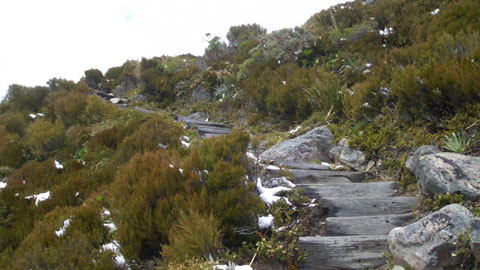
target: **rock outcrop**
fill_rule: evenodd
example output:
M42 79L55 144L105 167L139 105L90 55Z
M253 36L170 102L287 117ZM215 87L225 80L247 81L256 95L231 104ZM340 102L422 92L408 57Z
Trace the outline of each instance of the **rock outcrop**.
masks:
M342 163L347 165L352 168L358 171L362 171L366 169L366 162L365 155L360 151L356 149L352 148L348 146L348 140L344 138L344 139L340 140L339 145L332 148L329 152L330 156L335 160Z
M322 126L313 129L302 135L295 138L284 141L267 150L261 154L261 158L268 160L302 161L307 162L314 161L318 159L322 161L329 161L330 159L328 155L329 150L334 146L333 144L334 138L330 130L326 126Z
M437 147L430 145L426 145L420 147L414 152L412 156L408 157L408 158L405 165L410 172L415 173L415 171L416 167L419 162L421 157L426 155L439 153L441 152Z
M458 236L467 232L469 227L470 221L473 217L472 213L464 207L458 204L453 204L444 207L438 211L432 213L416 222L404 227L399 227L392 230L388 237L389 247L396 263L401 265L413 267L418 270L440 270L453 268L461 263L461 258L452 255L456 248L454 243Z
M432 196L438 193L442 194L451 193L449 194L458 193L463 195L464 199L473 200L480 200L480 158L453 153L438 153L421 156L415 170L415 175L422 192L427 195Z

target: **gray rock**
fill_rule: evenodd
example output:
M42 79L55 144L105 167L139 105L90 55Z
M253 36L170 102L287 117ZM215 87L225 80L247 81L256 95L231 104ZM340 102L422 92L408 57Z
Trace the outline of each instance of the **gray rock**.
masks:
M139 102L146 102L148 101L147 97L146 97L143 95L136 93L133 98L134 98L134 101Z
M415 173L415 170L420 158L426 155L439 153L441 152L437 147L430 145L426 145L420 147L410 156L408 158L405 165L410 172Z
M193 91L193 99L196 101L208 101L212 100L212 96L210 92L208 89L204 89L201 85L198 85Z
M330 130L326 126L322 126L313 129L302 135L295 138L284 141L267 150L261 154L261 159L274 160L297 161L314 161L318 159L322 161L329 161L328 152L333 146L333 142L334 138Z
M464 199L473 200L480 200L480 158L453 153L438 153L423 156L419 158L419 162L416 167L415 174L418 183L422 192L427 195L432 196L438 193L443 194L452 193L458 193L463 195Z
M470 231L471 249L474 255L477 262L480 262L480 219L478 218L473 218L475 219L471 219L470 226Z
M358 171L362 171L366 169L366 164L365 155L360 151L349 147L348 142L346 138L345 138L340 141L338 146L332 148L329 152L330 156L335 160L347 165L352 168Z
M405 270L405 268L401 266L397 266L399 265L395 266L391 269L394 270Z
M461 258L453 256L452 255L456 248L454 243L458 235L466 233L469 227L470 219L474 217L469 210L458 204L451 204L423 218L416 222L404 227L398 227L392 230L388 237L389 247L396 264L413 267L418 270L440 270L453 268L461 263Z

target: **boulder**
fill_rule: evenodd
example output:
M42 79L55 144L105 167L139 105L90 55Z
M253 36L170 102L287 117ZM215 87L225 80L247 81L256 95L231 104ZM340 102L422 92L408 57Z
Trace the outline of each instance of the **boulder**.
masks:
M313 129L302 135L295 138L284 141L267 150L260 155L262 159L278 161L286 160L287 161L303 161L307 162L314 161L318 159L322 161L329 161L330 159L328 155L329 150L334 146L333 144L334 138L330 130L326 126L322 126Z
M133 98L135 102L146 102L148 101L147 97L141 94L137 93L135 93Z
M444 153L431 154L420 157L415 169L415 176L422 192L427 195L432 196L438 193L443 194L451 194L458 193L463 195L464 199L473 200L480 200L480 158L462 155L455 153Z
M415 173L415 170L420 158L426 155L439 153L441 152L437 147L430 145L426 145L420 147L410 156L408 158L405 165L410 172Z
M362 171L366 169L366 164L365 155L360 151L355 149L348 146L348 141L345 137L344 139L340 140L339 145L334 147L329 151L329 155L335 160L342 163L347 165L352 168L358 171Z
M197 120L202 120L206 119L206 117L204 113L200 112L196 112L191 114L187 117Z
M461 257L452 256L456 249L455 242L459 234L464 234L468 231L470 220L473 216L469 210L458 204L451 204L423 218L416 222L404 227L399 227L395 228L389 233L388 240L389 247L396 264L413 267L417 270L433 270L454 269L462 263Z

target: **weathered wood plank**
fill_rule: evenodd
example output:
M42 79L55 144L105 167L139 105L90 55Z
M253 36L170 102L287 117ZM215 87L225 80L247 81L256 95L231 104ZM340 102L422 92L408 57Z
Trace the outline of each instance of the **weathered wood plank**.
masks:
M302 177L296 177L294 181L294 183L300 186L311 184L327 184L346 183L353 183L353 181L345 177L325 177L321 179L313 178L309 176L304 176Z
M281 160L273 160L272 162L277 165L286 167L290 169L310 170L330 170L330 166L328 166L320 164L309 163L303 162L287 161Z
M321 204L323 208L328 208L328 215L331 217L342 217L365 216L385 215L394 214L405 214L411 212L413 208L417 203L417 198L413 197L387 197L365 198L348 198L337 197L333 198L322 198Z
M406 222L410 221L415 217L411 214L401 214L397 215L364 216L358 217L330 217L326 219L327 236L336 236L359 235L387 235L395 227L403 226Z
M184 122L188 125L190 126L193 125L197 126L198 125L216 127L225 127L226 125L221 123L213 122L209 122L195 119L185 116L184 116L173 114L174 119L179 122Z
M195 129L197 129L200 133L207 134L207 133L212 134L227 134L231 133L231 129L227 128L214 127L198 125L195 125Z
M361 269L372 269L384 265L385 261L381 254L386 251L388 244L386 235L382 236L351 236L329 237L300 237L299 242L301 248L307 252L307 259L301 264L300 269L305 270Z
M333 171L311 170L306 170L290 169L289 172L293 174L297 177L308 177L313 178L320 179L328 177L345 177L355 182L358 182L366 179L367 174L363 172L345 171Z
M344 197L342 198L351 197L391 197L395 195L397 191L397 184L394 182L369 182L367 183L349 183L327 184L301 184L299 185L305 189L305 195L309 197Z

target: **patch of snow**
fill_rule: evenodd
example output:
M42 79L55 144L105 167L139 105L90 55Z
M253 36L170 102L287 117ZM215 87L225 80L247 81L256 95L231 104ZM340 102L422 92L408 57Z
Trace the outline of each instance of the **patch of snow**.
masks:
M284 227L281 227L275 230L276 232L280 232L286 229L285 225Z
M209 170L207 170L202 171L206 174L210 173L207 171Z
M107 209L104 208L104 210L102 214L104 216L110 216L111 214L111 212Z
M370 63L366 63L364 66L368 68L372 67L372 64Z
M183 175L183 171L185 171L183 169L179 168L179 172Z
M46 116L42 113L38 113L35 115L42 117Z
M343 9L346 7L342 5L340 8Z
M101 248L105 251L109 250L113 252L115 255L115 261L117 265L125 265L126 260L125 259L123 255L121 254L120 249L120 244L116 241L115 240L111 243L105 244Z
M109 221L105 222L104 222L103 226L107 227L108 229L109 227L109 232L112 233L116 231L117 229L116 225L112 222Z
M395 30L391 27L389 28L384 28L383 30L379 30L379 34L383 36L387 36L393 33L394 31Z
M26 183L25 179L24 181L23 179L22 184L25 185Z
M81 164L83 165L81 166L86 166L86 162L84 161L83 160Z
M301 126L300 125L298 126L294 129L290 130L289 133L292 134L296 133L297 131L301 129Z
M183 136L183 139L188 142L189 141L191 140L190 137L186 136Z
M388 46L386 44L382 44L382 47L385 48Z
M286 85L286 81L282 81L282 84L285 85Z
M166 149L167 147L167 146L161 143L159 143L158 146L160 148Z
M437 15L439 12L440 11L438 7L437 9L436 9L430 13L432 14L430 15Z
M120 102L120 98L111 98L110 101L112 104L118 104Z
M308 207L315 207L316 206L315 202L314 204L309 204Z
M258 218L258 225L260 229L263 229L272 227L274 219L274 217L270 214L267 216L262 216Z
M54 160L54 162L56 169L62 170L64 167L61 163L56 160Z
M181 142L183 147L188 148L190 145L191 144L187 142L182 140Z
M278 192L291 190L290 188L279 186L280 187L269 188L263 187L260 178L258 178L257 181L257 188L260 194L260 198L268 205L271 205L281 199L283 197L275 196Z
M341 38L340 41L346 41L346 38Z
M321 162L321 165L327 166L331 166L329 163L325 162Z
M16 192L15 197L17 197L21 194L17 193Z
M80 193L78 192L76 192L75 197L78 197Z
M55 230L55 234L58 236L56 237L60 237L64 235L71 222L71 219L68 219L64 221L63 226L63 227L56 231Z
M29 117L32 119L34 119L38 116L35 114L29 114Z
M367 69L363 71L363 74L367 74L371 73L371 70L369 69Z
M34 195L24 197L26 198L24 199L35 199L35 205L38 206L38 202L39 203L46 200L50 198L50 191L48 191L46 192Z
M265 168L268 170L280 170L280 168L276 166L272 165L269 165Z
M274 186L285 185L290 188L294 188L297 186L290 181L284 176L277 178L271 178L270 181L271 185Z
M169 164L170 169L171 168L173 168L175 167L171 164Z
M4 189L7 185L7 183L5 182L0 182L0 190Z
M205 121L208 122L209 120L209 118L206 118Z

